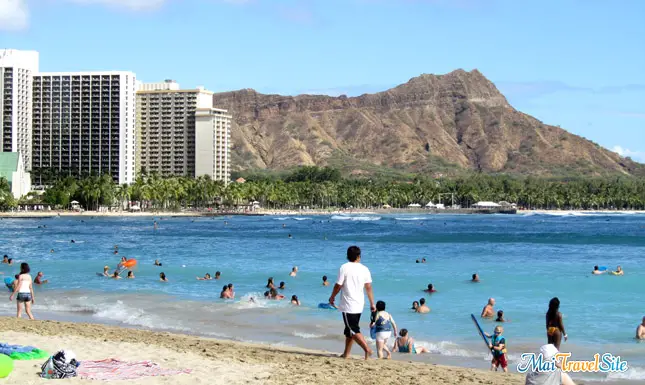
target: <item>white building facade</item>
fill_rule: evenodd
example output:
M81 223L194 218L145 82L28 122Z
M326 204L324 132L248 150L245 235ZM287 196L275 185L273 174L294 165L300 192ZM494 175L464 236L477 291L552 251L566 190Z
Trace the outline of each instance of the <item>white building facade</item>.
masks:
M0 135L0 152L16 152L20 154L21 164L26 170L30 170L32 166L31 156L32 152L32 139L31 135L32 117L32 92L33 76L37 74L39 69L39 54L35 51L25 51L10 49L1 49L0 54L0 122L1 126Z
M91 175L98 176L108 174L119 184L135 182L136 132L136 97L137 81L134 73L123 71L93 71L82 72L41 73L33 77L33 108L32 125L33 129L32 170L37 184L43 184L47 178L56 173L81 177Z
M164 176L186 176L195 177L207 175L213 179L228 182L230 175L229 156L230 126L231 116L224 110L212 109L213 93L200 87L192 90L158 89L159 83L153 83L154 86L141 85L137 94L137 103L138 167L147 172L156 172Z

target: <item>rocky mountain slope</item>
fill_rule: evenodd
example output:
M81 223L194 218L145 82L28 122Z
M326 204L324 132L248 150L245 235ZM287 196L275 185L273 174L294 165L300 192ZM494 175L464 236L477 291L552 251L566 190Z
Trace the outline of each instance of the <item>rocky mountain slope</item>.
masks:
M340 165L349 171L363 172L366 166L372 166L409 171L429 171L449 167L484 171L547 175L578 174L636 174L644 172L643 166L558 127L547 125L532 117L515 110L493 84L478 71L457 70L445 75L422 75L387 91L355 97L307 95L292 96L264 95L250 89L214 94L214 107L227 109L235 116L232 130L234 169L262 168L281 169L299 165Z

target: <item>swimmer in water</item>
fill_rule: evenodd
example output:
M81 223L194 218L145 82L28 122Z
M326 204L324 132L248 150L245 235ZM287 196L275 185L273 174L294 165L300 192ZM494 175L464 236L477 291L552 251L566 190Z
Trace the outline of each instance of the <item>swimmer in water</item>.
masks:
M593 275L600 275L605 273L607 271L601 271L599 270L599 266L595 265L597 266L594 266L594 270L592 272Z
M120 277L119 272L120 271L114 271L114 272L111 278L116 279L120 279L123 277Z
M282 227L285 228L286 228L286 224L282 224Z
M203 278L201 277L196 277L197 280L212 280L212 279L209 273L206 273L204 277Z
M135 277L133 273L133 271L128 271L127 278L128 279L134 279Z
M153 223L153 229L156 230L158 229L158 224L155 220Z
M45 275L41 272L38 272L36 278L34 279L34 283L38 285L45 284L49 282L48 280L43 280L44 276Z
M417 301L413 301L412 308L410 308L416 312L419 307L419 302Z
M421 263L426 263L426 258L422 258Z
M221 276L221 272L219 271L218 270L215 274L214 280L215 278L215 280L219 280Z
M168 282L168 280L164 272L161 272L160 275L160 281L163 282Z
M276 289L274 288L269 291L270 293L270 299L277 300L282 300L286 297L283 295L278 293Z
M426 305L425 306L426 301L425 298L421 298L419 301L419 305L417 309L416 310L417 313L428 313L432 310Z
M645 315L642 319L642 323L637 327L636 334L636 339L639 340L645 340Z
M50 253L54 253L55 252L53 248L52 250L51 248Z
M295 265L292 269L291 273L290 274L291 277L296 277L298 271L298 267L296 266Z
M281 281L279 286L278 289L283 290L287 287L285 287L285 282Z
M300 303L298 298L297 295L293 295L290 302L291 304L296 306L300 306Z
M4 255L3 257L2 264L8 264L9 262L9 260L8 255Z
M478 274L476 274L476 273L472 275L472 277L471 282L476 283L480 282L480 280Z
M232 283L230 283L227 285L229 296L229 298L234 299L235 297L234 287Z
M619 265L616 270L611 273L614 275L620 276L624 275L624 272L621 266Z
M329 284L328 279L326 275L325 274L322 278L322 285L325 286L329 286Z
M421 262L420 261L418 258L416 261L417 264Z
M270 289L274 289L275 288L274 283L273 277L270 277L268 280L266 287L266 288Z
M220 299L228 299L228 286L226 285L224 285L222 290L220 294Z
M434 288L433 284L428 284L427 289L423 291L427 293L433 293L437 291Z
M495 300L494 298L489 298L487 304L483 309L481 313L481 317L484 318L491 318L494 316L495 312L494 310Z
M495 322L509 322L509 320L504 319L504 314L503 310L498 310L497 313L497 319L496 317Z
M103 276L108 277L110 277L109 268L109 266L104 266L103 272Z
M288 238L291 239L293 238L291 234L288 234Z
M159 260L155 260L154 265L155 266L162 266L162 263L159 262Z
M73 243L76 243L74 239L73 239L69 242Z
M7 264L9 265L13 265L13 259L11 258L9 258Z

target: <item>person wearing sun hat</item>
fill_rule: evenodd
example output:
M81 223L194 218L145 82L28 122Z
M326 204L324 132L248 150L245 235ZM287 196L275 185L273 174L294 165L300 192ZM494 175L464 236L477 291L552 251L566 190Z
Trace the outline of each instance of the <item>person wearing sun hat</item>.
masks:
M555 361L556 370L552 371L530 371L527 373L525 385L575 385L569 375L561 370L561 362ZM559 351L553 344L546 344L541 347L539 353L542 356L543 362L551 361Z

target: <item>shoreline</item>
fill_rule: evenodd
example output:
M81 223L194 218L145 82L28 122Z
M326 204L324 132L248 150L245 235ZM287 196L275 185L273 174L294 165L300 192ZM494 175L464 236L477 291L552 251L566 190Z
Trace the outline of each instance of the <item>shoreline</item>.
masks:
M421 384L436 383L455 385L461 384L520 385L524 383L524 376L514 373L504 373L457 367L398 360L362 360L358 354L347 360L339 358L336 353L214 339L181 334L108 326L96 324L52 321L31 321L9 317L0 317L0 324L7 343L36 345L52 354L61 349L72 349L79 360L113 358L128 360L150 360L172 369L184 368L193 369L192 373L168 377L173 384L238 384L246 383L269 384L346 384L399 383ZM35 384L41 381L34 372L34 365L40 366L44 360L36 361L16 361L14 372L4 383L9 384ZM156 378L147 378L134 383L158 383ZM217 377L204 378L204 373L218 373ZM73 379L73 383L90 383L89 380ZM359 348L355 347L353 352L357 353Z
M442 215L442 211L422 209L371 209L349 210L328 210L322 209L300 210L283 210L260 209L250 212L218 212L198 211L184 212L180 211L136 212L122 211L118 212L74 211L57 210L45 211L24 211L0 212L0 218L28 219L33 218L74 217L167 217L213 217L236 216L277 216L340 215L390 215L394 214L409 215ZM518 210L516 214L503 214L507 215L522 215L531 214L554 215L577 215L600 214L610 215L631 214L645 214L645 210ZM479 215L476 213L464 212L456 215ZM456 213L447 211L446 214L454 214ZM489 214L478 214L482 215L491 215Z

